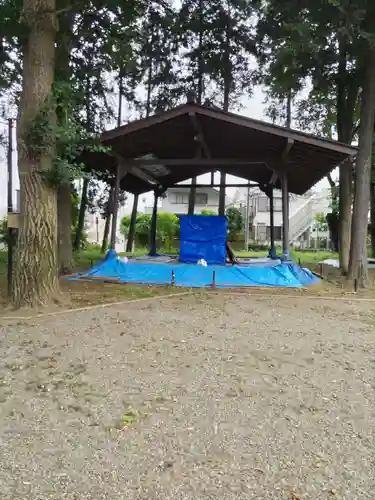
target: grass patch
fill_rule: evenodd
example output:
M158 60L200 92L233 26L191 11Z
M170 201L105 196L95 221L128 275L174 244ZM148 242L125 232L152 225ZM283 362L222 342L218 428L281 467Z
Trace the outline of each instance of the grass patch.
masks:
M314 264L326 259L338 259L338 254L328 251L313 251L309 252L305 251L291 250L291 256L292 260L297 263L302 263L300 264L306 266L309 264ZM235 255L239 257L248 257L252 258L259 257L266 257L268 252L262 251L248 251L250 252L242 251L235 251ZM279 250L278 255L281 253Z
M139 421L140 417L140 415L138 411L134 409L129 409L123 416L122 421L123 427L127 427L131 425L133 425Z
M88 306L120 301L143 299L172 294L176 294L186 292L186 289L180 288L174 288L169 286L157 287L151 287L132 285L123 285L95 282L73 281L62 280L61 284L63 290L71 299L71 308L89 307Z
M115 302L119 302L129 300L144 299L172 294L186 293L187 290L182 288L175 288L170 286L154 287L114 284L109 284L98 282L70 281L61 279L61 287L67 298L67 307L73 309ZM75 255L75 266L74 273L88 269L102 257L101 251L94 248L83 251ZM7 293L7 252L0 252L0 307L5 308L8 302Z
M145 286L114 284L110 283L75 281L61 279L61 286L66 295L69 308L73 309L129 300L144 299L172 294L186 293L187 288L176 288L169 286ZM340 274L340 270L327 266L323 266L323 276L327 279L315 288L301 293L323 294L340 294L348 290L345 279ZM338 255L334 253L325 251L309 252L296 250L292 252L292 260L320 274L321 269L319 262L328 258L337 259ZM86 250L75 254L75 272L86 270L103 257L99 248L92 246ZM5 307L7 303L7 252L0 252L0 305ZM237 251L235 255L250 257L265 257L265 251L257 251L249 252ZM139 249L134 255L139 256L147 254L148 249ZM375 291L360 292L368 296L374 296ZM375 270L369 270L371 276L375 281ZM255 289L248 289L252 293L256 293ZM160 250L160 253L171 253L166 251ZM285 293L285 289L278 289L282 292Z

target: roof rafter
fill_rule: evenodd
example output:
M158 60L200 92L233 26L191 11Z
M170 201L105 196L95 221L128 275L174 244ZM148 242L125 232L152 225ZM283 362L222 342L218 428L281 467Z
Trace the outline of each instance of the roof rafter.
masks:
M210 159L212 157L211 153L204 136L202 128L198 120L195 112L189 112L189 116L193 124L195 130L197 134L197 139L200 143L203 151L206 157L206 158Z
M158 179L150 175L139 168L135 166L129 165L127 161L121 156L113 152L109 153L116 158L121 172L126 173L130 173L134 175L145 182L153 184L157 184L159 183Z

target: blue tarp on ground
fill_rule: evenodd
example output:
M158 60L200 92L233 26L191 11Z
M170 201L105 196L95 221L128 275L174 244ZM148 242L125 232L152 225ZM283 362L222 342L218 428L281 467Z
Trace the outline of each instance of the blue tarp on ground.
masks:
M196 264L198 260L203 259L209 264L225 264L226 260L227 220L225 216L211 216L197 215L195 216L180 216L180 262L191 263Z
M146 262L138 263L130 261L126 263L121 259L117 257L115 252L110 251L105 258L88 271L67 279L88 278L92 277L99 278L115 278L124 283L131 283L147 285L167 285L172 283L172 270L174 273L176 286L192 288L205 288L213 285L213 276L215 272L215 283L218 288L229 288L259 286L274 287L287 287L302 288L320 282L309 270L301 268L297 265L292 263L281 263L276 260L274 265L269 265L226 266L212 265L205 267L193 264L170 264Z

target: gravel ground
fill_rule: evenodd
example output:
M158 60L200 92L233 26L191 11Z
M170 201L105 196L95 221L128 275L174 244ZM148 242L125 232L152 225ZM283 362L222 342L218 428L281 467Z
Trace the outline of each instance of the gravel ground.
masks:
M374 303L239 296L208 296L199 295L137 303L131 309L125 305L45 318L0 328L0 499L141 500L271 499L308 500L336 498L342 500L374 499L375 490L374 316Z

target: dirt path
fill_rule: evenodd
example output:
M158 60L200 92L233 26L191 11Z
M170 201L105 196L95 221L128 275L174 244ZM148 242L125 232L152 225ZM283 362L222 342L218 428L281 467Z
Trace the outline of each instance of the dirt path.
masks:
M374 425L375 314L373 304L323 300L213 296L191 296L136 304L131 312L124 306L69 314L1 327L0 339L0 500L102 500L179 500L192 499L323 500L327 499L354 500L372 499L375 490Z

